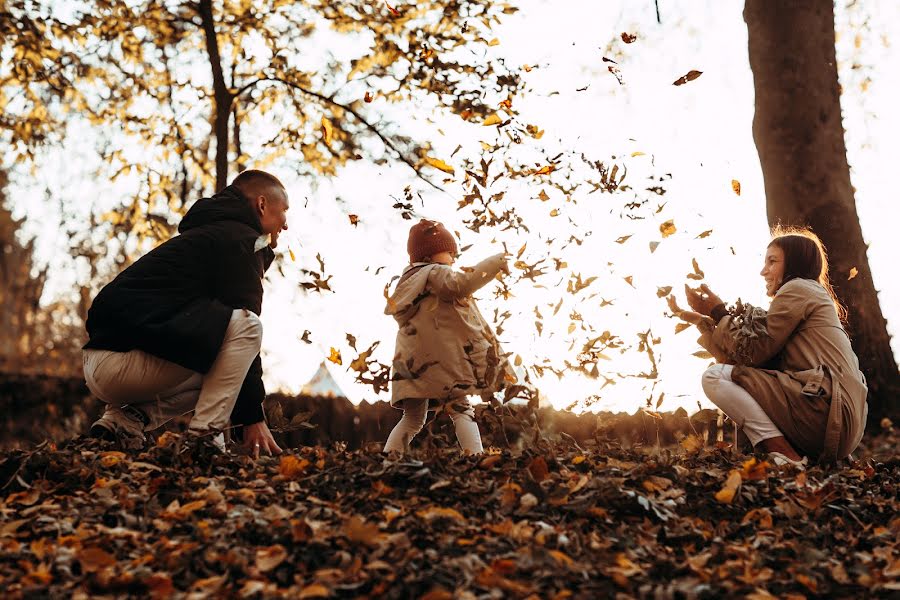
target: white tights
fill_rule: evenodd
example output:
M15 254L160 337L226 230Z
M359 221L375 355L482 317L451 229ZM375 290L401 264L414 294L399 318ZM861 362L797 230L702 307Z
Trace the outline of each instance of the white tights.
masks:
M391 432L383 449L384 453L405 451L413 437L424 427L429 403L427 399L408 399L404 401L403 416ZM483 447L478 426L474 419L474 409L464 399L446 403L447 411L454 424L457 438L461 448L465 452L476 454L483 452ZM464 402L467 406L466 410L461 412L454 410L453 406Z
M744 431L751 443L755 446L761 441L783 435L771 419L757 402L744 388L733 382L732 377L733 365L717 364L706 370L702 377L702 386L706 396Z

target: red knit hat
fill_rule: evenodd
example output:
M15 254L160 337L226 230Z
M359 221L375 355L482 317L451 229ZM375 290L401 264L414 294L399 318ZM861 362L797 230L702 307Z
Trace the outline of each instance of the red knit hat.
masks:
M410 228L407 248L411 263L419 262L423 259L442 252L448 252L455 256L458 252L456 241L454 237L440 222L424 219Z

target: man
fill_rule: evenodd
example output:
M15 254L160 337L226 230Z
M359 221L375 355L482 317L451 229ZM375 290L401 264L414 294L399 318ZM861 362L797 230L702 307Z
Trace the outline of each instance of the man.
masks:
M224 431L230 423L243 428L243 443L252 454L281 452L264 420L262 404L265 397L260 356L262 326L259 317L263 297L262 276L272 261L280 232L287 229L286 214L289 204L285 188L277 178L263 171L249 170L237 175L232 184L214 196L197 201L181 221L178 234L139 259L100 291L89 310L86 326L90 338L83 351L84 375L90 391L106 404L105 411L89 432L94 437L119 440L127 447L143 443L144 431L155 429L174 417L194 411L188 430L224 449Z

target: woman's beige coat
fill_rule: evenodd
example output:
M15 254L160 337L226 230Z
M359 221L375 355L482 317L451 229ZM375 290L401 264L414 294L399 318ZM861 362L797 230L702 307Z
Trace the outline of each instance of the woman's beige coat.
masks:
M496 276L503 266L503 254L498 254L479 263L465 272L459 272L446 265L431 263L415 263L407 267L395 291L388 299L385 313L394 317L399 326L393 363L391 404L396 407L402 400L410 398L441 400L460 398L469 395L490 394L517 380L491 328L478 309L472 294Z
M832 461L845 457L855 449L863 435L868 411L866 383L849 340L838 318L831 298L823 287L813 280L794 279L781 286L767 311L747 305L736 316L725 316L715 325L710 318L699 326L702 332L699 343L712 353L719 362L736 365L731 379L750 393L789 441L803 453L823 461Z

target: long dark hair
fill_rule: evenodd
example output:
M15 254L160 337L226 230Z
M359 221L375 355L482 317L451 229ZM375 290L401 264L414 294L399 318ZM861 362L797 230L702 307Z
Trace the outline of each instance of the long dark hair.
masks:
M783 227L779 226L772 231L773 239L768 245L780 248L784 254L784 275L780 286L793 279L806 279L817 281L826 291L833 301L838 318L842 323L846 322L847 312L838 299L830 283L828 262L825 248L820 238L809 229Z

